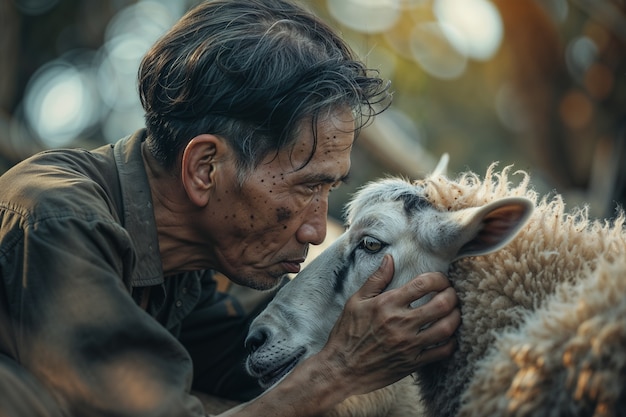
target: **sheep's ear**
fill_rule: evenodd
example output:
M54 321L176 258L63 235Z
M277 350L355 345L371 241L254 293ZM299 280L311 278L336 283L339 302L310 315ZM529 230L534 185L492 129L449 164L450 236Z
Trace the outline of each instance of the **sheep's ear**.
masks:
M456 241L460 244L454 260L469 256L483 255L500 249L512 240L527 221L533 209L532 201L524 198L512 197L499 200L478 208L469 209L458 212L458 220L462 228L460 239Z
M445 176L447 173L448 166L449 160L449 154L444 152L440 158L440 159L432 173L431 176Z

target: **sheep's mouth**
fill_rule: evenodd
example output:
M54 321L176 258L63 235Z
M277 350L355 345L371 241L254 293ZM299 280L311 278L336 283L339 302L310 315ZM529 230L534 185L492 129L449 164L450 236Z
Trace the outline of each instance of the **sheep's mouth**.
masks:
M306 348L302 347L288 358L276 367L260 376L258 380L262 388L266 389L274 385L286 375L293 370L302 358L306 352Z

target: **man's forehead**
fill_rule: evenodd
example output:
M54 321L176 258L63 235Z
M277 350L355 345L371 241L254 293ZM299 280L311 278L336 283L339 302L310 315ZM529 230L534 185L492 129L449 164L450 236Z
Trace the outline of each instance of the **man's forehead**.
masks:
M332 161L336 163L349 164L350 155L355 138L354 123L354 118L347 122L332 121L328 120L319 122L315 130L310 125L308 129L299 129L298 133L293 143L285 152L292 167L297 170L302 169L311 164L317 164ZM348 175L345 171L341 176Z

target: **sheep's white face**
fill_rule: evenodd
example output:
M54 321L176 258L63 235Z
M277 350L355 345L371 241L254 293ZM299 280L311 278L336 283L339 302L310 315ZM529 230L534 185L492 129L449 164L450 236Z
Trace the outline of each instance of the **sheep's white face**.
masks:
M532 204L527 200L519 198L504 199L482 207L453 212L436 211L425 198L420 187L398 179L389 179L370 184L359 192L348 208L349 227L334 243L315 259L293 280L283 287L268 306L252 323L246 342L250 352L247 362L248 373L258 378L262 387L270 387L292 370L299 362L322 349L348 298L359 289L380 264L384 255L388 253L393 256L395 271L389 289L400 287L420 273L432 271L445 272L452 261L461 257L489 253L502 247L513 238L532 210ZM430 297L417 300L415 305L424 304Z

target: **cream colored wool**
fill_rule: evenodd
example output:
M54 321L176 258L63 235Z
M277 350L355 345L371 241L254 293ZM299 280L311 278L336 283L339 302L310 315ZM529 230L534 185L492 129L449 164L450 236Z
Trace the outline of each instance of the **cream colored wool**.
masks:
M399 381L394 384L369 393L350 397L328 412L319 417L420 417L424 415L423 405L419 399L418 388L414 385L414 381L410 376Z
M535 202L536 207L529 222L512 242L498 252L484 256L463 259L451 265L448 275L458 293L463 321L458 334L458 348L451 359L428 366L419 373L420 385L430 416L613 416L626 415L626 234L623 212L612 225L607 222L590 220L584 207L567 214L561 196L540 198L530 187L530 177L522 172L512 173L510 167L497 172L492 164L483 180L473 173L464 174L454 181L438 176L417 182L426 189L428 200L445 211L481 205L506 196L524 196ZM510 177L520 179L515 184Z

